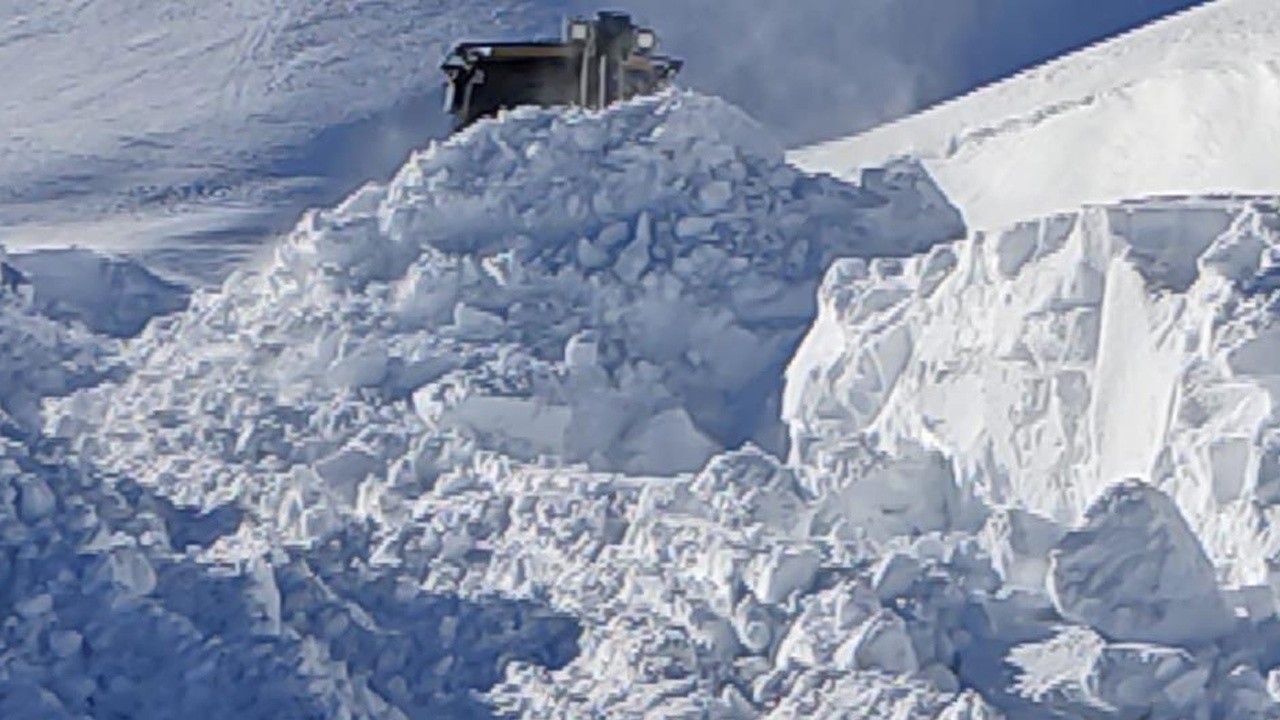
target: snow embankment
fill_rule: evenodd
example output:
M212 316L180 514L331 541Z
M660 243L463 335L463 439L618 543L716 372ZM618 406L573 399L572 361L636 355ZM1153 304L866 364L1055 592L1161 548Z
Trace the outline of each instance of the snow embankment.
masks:
M798 150L791 157L802 168L848 176L897 156L918 157L973 229L990 230L1083 206L1160 195L1201 195L1211 193L1266 194L1280 187L1280 167L1269 160L1280 153L1280 129L1269 120L1280 112L1280 9L1272 0L1227 0L1210 4L1048 64L920 114L852 138Z
M1135 476L1169 490L1227 576L1242 584L1266 584L1268 559L1280 551L1274 520L1277 493L1275 405L1274 264L1280 256L1280 217L1272 200L1149 201L1094 208L982 235L904 263L838 262L823 288L821 316L790 367L784 407L798 458L814 457L855 433L874 433L887 448L925 443L953 457L958 479L991 503L1020 505L1069 524L1105 486Z

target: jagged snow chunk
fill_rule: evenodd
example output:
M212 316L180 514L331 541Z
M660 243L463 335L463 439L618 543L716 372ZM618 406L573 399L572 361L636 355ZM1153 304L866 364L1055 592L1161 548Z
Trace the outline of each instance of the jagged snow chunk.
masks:
M1205 702L1204 696L1211 669L1200 664L1186 650L1164 647L1135 644L1116 644L1102 647L1088 671L1086 682L1087 689L1098 701L1114 709L1121 717L1138 716L1145 711L1152 717L1183 717L1195 715L1198 705Z
M849 536L856 533L881 541L900 536L913 536L933 531L974 530L981 524L980 510L964 496L955 481L950 463L941 454L918 447L906 447L900 455L890 457L874 452L864 445L856 443L824 451L815 459L808 477L815 484L811 491L819 498L814 519L815 532L833 531Z
M853 260L835 264L824 282L818 319L790 365L783 404L796 460L808 464L859 437L895 455L924 442L952 459L957 486L994 506L1020 507L1064 525L1072 523L1105 486L1129 475L1166 486L1230 584L1263 584L1266 559L1280 553L1280 536L1272 520L1280 479L1275 461L1277 324L1272 258L1280 253L1280 212L1271 198L1152 199L1087 209L972 237L888 268Z
M981 532L980 539L993 560L993 564L1007 585L1030 590L1039 590L1044 588L1049 565L1050 552L1067 531L1051 520L1033 512L1018 508L1001 508L993 510Z
M1050 589L1056 608L1066 617L1088 625L1110 640L1192 645L1214 640L1230 628L1231 619L1217 584L1213 566L1172 500L1165 494L1139 481L1126 481L1109 488L1089 509L1081 526L1066 535L1051 552Z
M971 690L964 690L935 720L1004 720L1004 715L992 707L979 695Z
M866 620L849 640L836 649L834 658L837 668L844 670L855 670L876 669L899 675L913 673L921 669L906 624L900 616L890 610L882 610Z

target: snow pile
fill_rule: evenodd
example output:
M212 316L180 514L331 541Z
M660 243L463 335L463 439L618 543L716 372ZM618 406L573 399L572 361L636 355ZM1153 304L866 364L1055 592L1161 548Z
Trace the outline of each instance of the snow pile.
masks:
M0 715L17 720L82 717L379 718L473 717L482 708L469 694L493 686L507 661L564 664L578 634L576 622L533 603L406 594L363 558L322 550L274 551L266 558L212 544L236 530L236 512L199 513L180 509L130 483L119 484L63 462L54 454L0 437L0 570L5 608L4 662L0 667Z
M999 582L975 543L935 533L914 540L899 537L881 561L882 545L832 539L805 526L815 507L792 470L757 450L748 449L716 458L697 477L666 480L567 480L545 471L526 476L546 488L553 477L559 494L515 498L512 508L528 508L510 519L505 539L486 534L493 553L485 573L516 563L523 572L515 576L546 584L553 603L588 618L578 658L559 673L514 667L494 694L499 706L524 717L642 716L647 717L868 717L999 717L985 702L961 690L969 659L978 656L991 631L980 607ZM557 526L599 528L584 538L543 527L552 501L560 509ZM515 484L495 477L468 490L481 495L510 493ZM988 682L991 674L977 665L972 680ZM609 525L623 530L609 541Z
M149 328L132 347L138 370L125 384L80 397L62 420L102 435L97 444L109 465L156 484L181 476L188 492L203 484L230 492L251 475L257 488L313 471L348 492L368 475L385 479L390 463L427 432L450 434L524 460L552 456L602 469L666 473L698 469L716 450L748 440L781 449L784 434L776 414L783 367L816 311L814 292L823 268L836 254L905 254L956 235L959 220L918 170L907 164L877 175L873 190L801 175L783 164L781 151L735 109L696 95L672 94L599 115L521 112L475 128L414 158L388 186L366 186L338 208L310 215L260 272L232 277L222 292L197 295L188 314ZM416 419L401 402L411 395Z
M1202 549L1169 497L1142 482L1130 480L1109 487L1089 509L1081 525L1066 535L1051 552L1050 595L1056 610L1077 625L1052 629L1052 636L1035 638L1011 649L1006 660L1019 670L1002 703L1017 708L1020 700L1031 702L1026 711L1085 718L1140 717L1272 718L1280 714L1280 702L1268 692L1262 673L1278 661L1267 648L1274 640L1277 624L1274 607L1250 617L1242 612L1232 618Z
M1280 188L1280 170L1271 159L1280 153L1280 129L1269 120L1280 112L1280 7L1271 0L1219 0L1029 71L933 109L857 136L797 151L793 157L804 169L847 175L903 155L919 158L974 229L990 230L1091 204L1161 195L1223 192L1265 194Z
M910 165L870 175L865 189L799 175L735 112L713 101L677 94L587 116L525 111L477 128L416 158L388 188L367 187L338 209L310 217L261 273L231 278L220 293L197 293L187 313L155 321L129 346L133 375L49 405L49 423L85 459L183 509L167 511L189 576L231 565L235 583L216 597L252 618L245 631L312 648L352 716L466 716L465 693L492 685L492 704L531 717L703 713L796 718L818 701L927 717L997 716L965 687L988 687L986 603L1000 582L979 544L948 533L977 530L985 513L958 485L945 458L924 448L890 457L856 442L832 448L811 468L792 469L756 448L718 455L728 440L768 434L719 404L755 389L759 403L745 418L764 417L786 358L809 320L818 273L835 253L902 253L926 248L956 231L955 217ZM691 436L704 438L692 476L637 478L592 474L590 467L654 470ZM219 628L218 609L195 593L183 608ZM584 462L577 470L537 466L547 456ZM466 604L533 609L467 615Z
M115 337L131 337L137 335L152 318L176 312L186 307L188 292L184 287L161 279L135 261L74 249L40 251L10 256L9 261L29 281L33 294L33 301L40 314L59 320L79 322L93 332Z
M1280 249L1280 215L1273 200L1225 199L1151 201L1090 209L972 238L886 269L854 259L836 264L823 289L821 315L790 368L785 407L796 457L806 462L862 433L874 434L882 448L915 447L922 441L954 458L958 482L994 505L1017 505L1069 525L1106 485L1133 476L1162 487L1174 498L1212 558L1235 584L1266 585L1267 559L1280 551L1274 526L1274 362L1273 265Z

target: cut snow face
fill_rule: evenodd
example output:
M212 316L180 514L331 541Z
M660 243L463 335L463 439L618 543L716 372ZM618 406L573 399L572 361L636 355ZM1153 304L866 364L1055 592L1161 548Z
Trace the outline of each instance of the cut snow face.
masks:
M837 263L823 288L820 317L789 368L784 413L791 427L795 457L808 462L857 433L873 433L886 448L912 447L923 438L953 458L958 481L994 504L1018 504L1069 525L1104 487L1127 476L1148 480L1172 494L1213 557L1238 582L1261 585L1267 578L1265 559L1280 551L1271 518L1275 498L1274 346L1274 265L1280 246L1280 218L1274 201L1239 199L1140 202L1055 217L972 238L890 267L851 259Z
M1271 159L1280 154L1280 127L1270 120L1280 114L1280 7L1272 0L1219 0L1021 74L925 112L851 138L796 151L792 158L804 169L854 176L858 168L883 164L888 157L918 157L975 230L995 230L1014 223L1093 204L1160 195L1201 195L1209 193L1271 194L1280 186L1280 166Z

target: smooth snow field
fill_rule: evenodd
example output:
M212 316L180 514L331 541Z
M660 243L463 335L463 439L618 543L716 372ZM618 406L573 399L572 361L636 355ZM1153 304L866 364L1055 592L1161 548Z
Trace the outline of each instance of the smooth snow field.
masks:
M1280 180L1275 129L1280 8L1269 0L1219 0L868 134L788 153L775 133L726 100L679 88L598 111L518 109L416 150L396 170L312 211L226 275L222 257L176 284L161 243L121 258L24 235L0 253L0 719L417 719L1280 720ZM0 173L10 191L87 219L17 152ZM220 16L249 6L224 2L174 17L217 32ZM296 21L317 44L334 4L299 7ZM361 3L374 25L412 19L389 4ZM493 3L494 16L516 27L539 16ZM210 152L269 152L210 139ZM156 138L181 117L156 112ZM54 130L30 124L30 143Z

